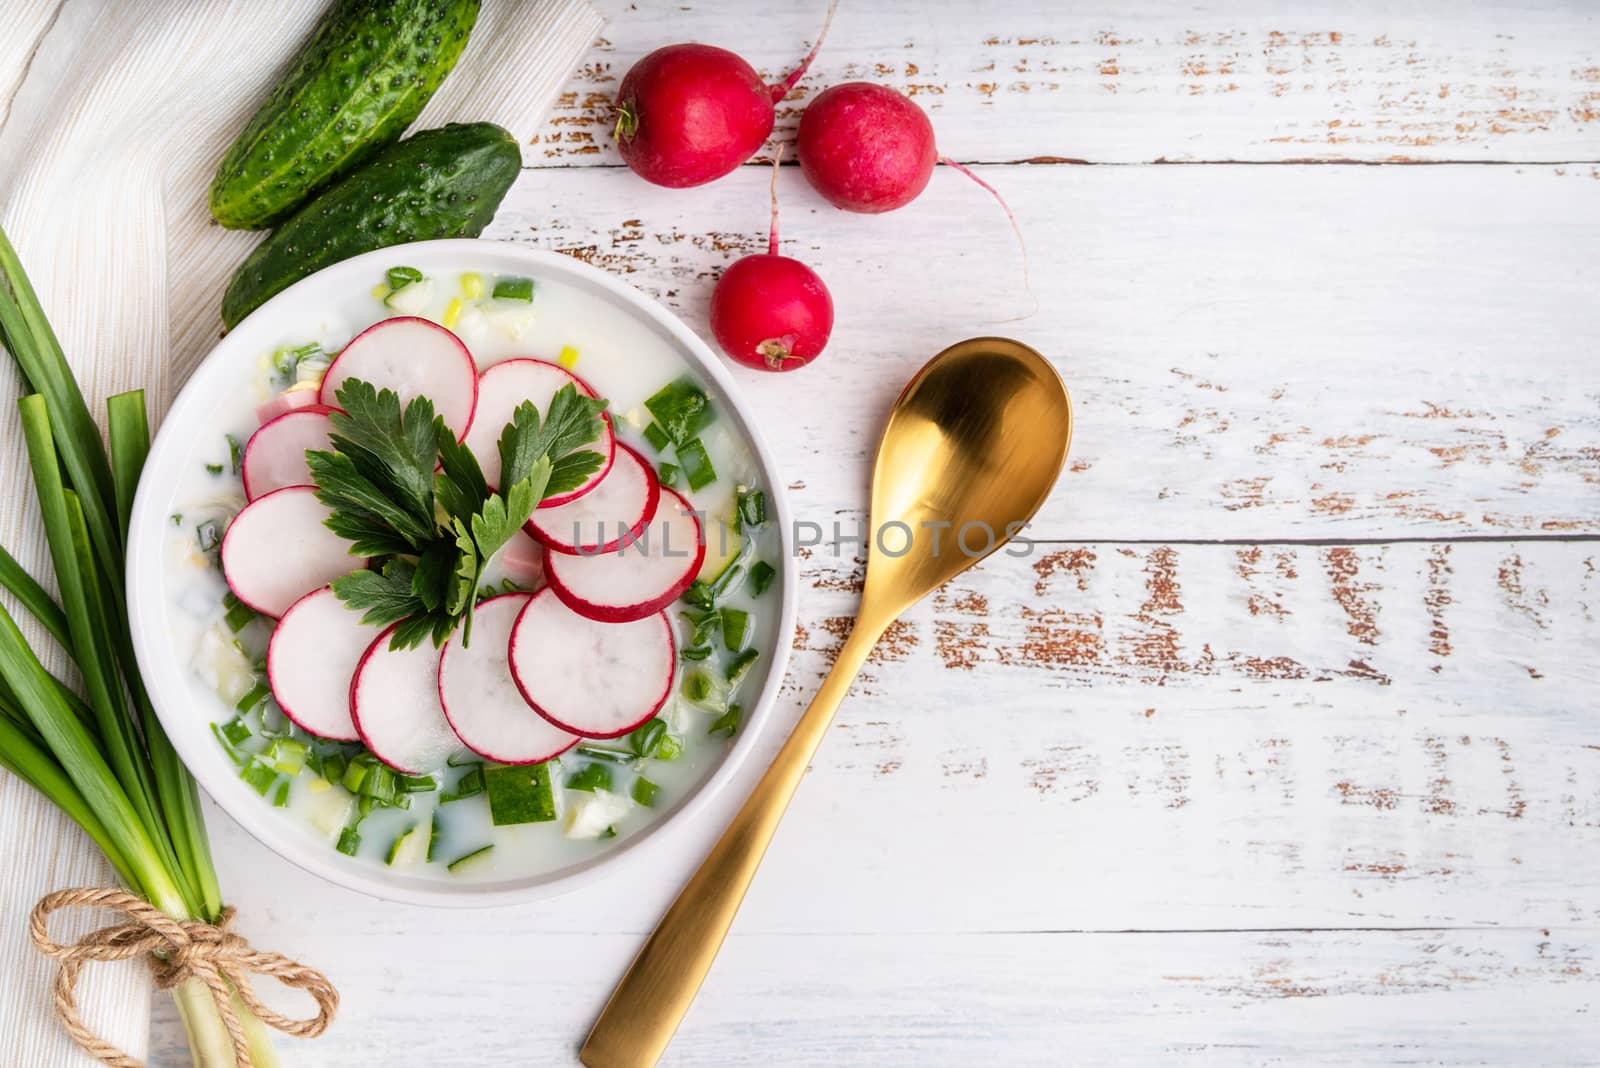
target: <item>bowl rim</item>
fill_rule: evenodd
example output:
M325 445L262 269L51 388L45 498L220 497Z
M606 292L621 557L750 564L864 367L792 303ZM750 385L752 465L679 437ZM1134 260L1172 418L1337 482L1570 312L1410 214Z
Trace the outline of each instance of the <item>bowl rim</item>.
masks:
M729 368L680 318L655 299L608 272L564 254L501 240L445 239L402 244L368 252L321 269L276 294L229 331L199 363L173 399L154 437L131 511L126 573L131 636L138 665L156 714L178 754L207 795L257 842L301 869L334 884L381 900L435 907L488 907L542 899L570 892L640 860L674 828L689 826L724 789L771 726L772 710L786 672L796 625L797 585L790 504L771 449L752 417ZM165 638L163 588L166 513L176 486L176 462L192 439L194 424L204 422L209 396L231 389L243 361L259 356L278 321L305 314L301 305L318 303L321 291L357 283L395 263L398 256L424 265L438 260L455 266L501 259L538 276L556 276L591 291L662 332L689 366L712 387L724 418L731 418L755 457L778 530L780 565L778 624L763 683L732 745L708 776L676 805L596 857L551 872L492 882L462 882L396 877L380 867L338 855L325 843L278 817L241 781L206 729L213 720L186 716L189 682Z

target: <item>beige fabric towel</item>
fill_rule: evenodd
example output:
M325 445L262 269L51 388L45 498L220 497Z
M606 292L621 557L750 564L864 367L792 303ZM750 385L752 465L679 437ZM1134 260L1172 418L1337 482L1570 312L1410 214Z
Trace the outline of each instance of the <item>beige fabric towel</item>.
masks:
M139 4L95 0L12 0L0 46L0 220L21 255L94 410L109 393L143 386L156 420L220 332L219 301L231 272L259 237L223 230L210 222L204 197L217 158L287 64L325 6L324 0L140 0ZM108 883L109 872L77 829L23 785L0 773L0 1068L60 1068L90 1064L61 1035L47 1003L52 968L26 943L26 912L50 888ZM484 119L503 124L525 144L534 135L562 83L598 34L603 21L585 0L486 0L468 48L415 128ZM32 500L20 431L10 413L19 387L7 360L0 377L0 484L13 488L0 505L0 541L35 575L48 574L48 555ZM99 967L87 980L81 1002L101 1034L138 1056L146 1046L150 988L140 969Z

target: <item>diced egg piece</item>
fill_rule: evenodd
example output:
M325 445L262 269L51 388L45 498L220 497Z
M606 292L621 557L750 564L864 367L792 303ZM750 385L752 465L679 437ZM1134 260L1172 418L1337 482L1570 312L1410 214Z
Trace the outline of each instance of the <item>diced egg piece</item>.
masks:
M566 821L565 836L571 839L597 839L624 817L634 805L628 796L601 790L596 790L586 796L573 799Z
M532 303L521 301L490 300L481 304L481 313L492 326L501 331L511 340L518 340L535 319L537 314Z
M195 674L230 705L237 703L256 683L256 676L251 662L241 650L223 624L217 623L203 632L199 640L193 662Z

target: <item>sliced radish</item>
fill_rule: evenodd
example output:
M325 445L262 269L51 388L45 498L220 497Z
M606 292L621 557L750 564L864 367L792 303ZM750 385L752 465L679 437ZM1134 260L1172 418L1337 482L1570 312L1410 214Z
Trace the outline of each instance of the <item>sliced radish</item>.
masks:
M365 651L349 685L349 702L352 718L363 743L383 762L405 774L422 774L438 768L461 746L440 705L438 678L441 653L430 641L399 651L389 648L393 625L378 635Z
M247 499L252 500L281 488L313 485L313 480L305 455L308 450L329 450L331 429L329 414L334 410L321 405L312 405L287 412L260 426L246 444L241 463L241 473Z
M338 408L337 390L349 378L361 379L377 388L394 390L403 405L419 395L429 398L447 426L462 438L471 426L478 395L477 367L469 351L451 330L419 317L397 317L377 322L349 342L329 367L320 390L321 404Z
M319 404L319 388L313 384L303 384L292 387L256 408L257 423L266 423L288 412Z
M615 623L641 619L663 609L686 590L699 570L705 553L699 520L686 500L672 490L663 488L656 513L637 538L610 552L597 555L546 554L546 579L558 597L576 613L602 622Z
M524 699L509 671L508 650L512 628L532 594L510 594L487 599L475 608L470 645L462 645L462 628L458 628L443 650L438 677L439 696L448 721L462 743L488 760L509 764L537 763L553 758L577 744L579 736L558 728L535 712Z
M519 530L494 556L486 575L491 583L499 577L507 578L526 591L534 592L546 585L544 570L544 548L523 530Z
M226 583L238 599L256 612L275 618L280 617L301 597L352 571L365 566L368 558L350 554L350 543L324 526L330 510L317 500L312 487L289 487L258 497L236 515L226 531L219 554Z
M267 654L267 676L275 701L292 721L311 734L331 740L354 741L360 740L350 712L350 683L376 629L360 622L361 613L348 608L329 587L322 587L297 600L280 619L270 638Z
M497 363L483 372L478 383L480 406L472 427L463 441L476 457L490 486L498 486L501 470L498 442L505 426L511 422L516 409L523 401L531 401L542 419L547 414L552 397L565 385L574 385L580 393L593 397L594 393L581 379L555 364L520 356ZM595 488L607 474L614 459L615 443L609 416L602 415L601 439L588 447L605 457L601 467L582 485L571 491L548 498L540 504L540 508L550 508L578 499Z
M513 625L509 649L510 670L522 697L543 717L560 729L589 738L611 738L627 733L653 717L670 692L676 654L671 625L665 612L631 622L616 624L604 623L575 614L548 590L532 596Z
M660 484L652 465L632 448L619 442L614 463L604 479L590 492L578 499L559 506L539 508L525 527L529 534L554 552L569 554L600 554L615 551L623 541L636 539L655 514L660 497Z

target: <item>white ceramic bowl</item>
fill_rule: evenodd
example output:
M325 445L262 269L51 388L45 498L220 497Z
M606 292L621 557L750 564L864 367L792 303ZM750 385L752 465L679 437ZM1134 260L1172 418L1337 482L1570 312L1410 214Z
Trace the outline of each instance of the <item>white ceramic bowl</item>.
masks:
M616 277L566 256L507 243L478 240L441 240L384 249L331 266L281 292L232 330L210 353L178 395L155 437L134 506L126 572L132 631L139 666L162 723L181 758L211 797L258 840L295 864L334 883L382 898L417 904L455 906L503 904L561 893L616 869L670 823L691 820L726 783L766 729L793 639L796 593L788 501L772 455L741 401L731 374L705 344L671 312ZM282 342L286 325L314 322L353 290L364 292L387 267L404 261L429 275L465 269L559 281L585 290L662 337L700 378L720 410L750 445L776 522L781 552L778 619L772 655L763 657L765 675L733 745L700 784L640 831L597 848L594 857L551 872L499 881L450 881L409 875L341 854L270 804L239 778L237 769L213 736L209 724L230 719L234 711L219 697L197 686L187 651L175 649L169 635L169 613L176 612L163 559L164 541L179 489L182 464L195 464L195 443L221 438L214 409L257 373L260 356Z

